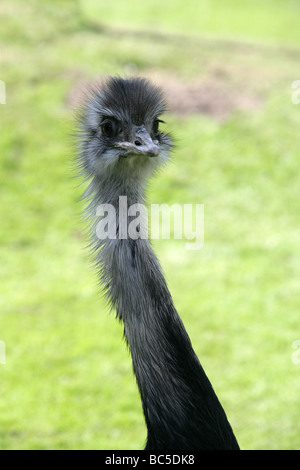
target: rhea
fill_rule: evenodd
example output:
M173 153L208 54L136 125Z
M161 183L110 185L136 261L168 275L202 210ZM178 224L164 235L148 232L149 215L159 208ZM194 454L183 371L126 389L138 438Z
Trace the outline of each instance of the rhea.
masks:
M167 109L161 90L145 79L110 77L103 86L91 90L79 116L79 159L81 170L89 181L85 194L88 200L86 211L90 220L91 243L101 282L109 302L124 325L124 334L131 353L133 368L140 393L147 430L146 450L184 450L239 449L237 441L224 411L193 349L190 339L176 310L159 262L152 249L147 237L120 237L120 223L119 198L126 195L128 206L145 202L145 189L148 179L168 158L172 145L172 139L168 134L160 130L161 116ZM116 237L98 237L96 231L98 220L97 207L110 203L115 209L116 219ZM131 222L129 215L126 224Z

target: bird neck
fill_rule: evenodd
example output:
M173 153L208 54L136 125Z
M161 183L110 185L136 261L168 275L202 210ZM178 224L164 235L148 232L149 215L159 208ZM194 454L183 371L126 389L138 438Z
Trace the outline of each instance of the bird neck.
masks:
M174 305L159 263L147 239L122 238L118 236L114 239L97 240L95 248L96 257L101 279L112 307L116 309L118 318L123 321L125 336L131 352L134 370L141 395L144 413L148 431L147 449L193 449L210 448L207 439L213 432L211 448L236 448L237 444L223 409L193 349L187 333ZM105 184L94 194L93 205L108 203L115 207L118 227L120 225L118 204L120 196L127 196L128 204L141 203L144 199L143 186L135 187L134 191L120 183L119 192L113 194L110 188L117 186Z
M149 243L147 231L147 213L143 212L145 208L144 201L145 180L131 181L115 178L114 181L94 179L87 191L92 195L88 211L93 214L92 233L93 246L102 282L106 291L108 300L112 306L116 308L118 317L124 321L126 328L126 323L129 318L141 317L153 301L153 295L159 293L163 285L166 292L170 296L163 277L159 263ZM137 219L139 223L133 226L134 218L132 207L139 212ZM107 230L101 232L101 227ZM95 214L100 216L97 220Z

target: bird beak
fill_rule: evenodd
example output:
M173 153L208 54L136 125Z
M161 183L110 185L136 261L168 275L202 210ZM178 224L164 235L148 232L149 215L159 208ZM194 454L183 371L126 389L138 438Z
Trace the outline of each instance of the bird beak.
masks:
M125 156L129 154L146 155L151 157L155 157L159 155L160 151L159 145L157 140L153 140L144 125L140 126L136 126L133 131L131 141L129 142L121 142L116 144L115 146L120 149L124 150L123 156Z

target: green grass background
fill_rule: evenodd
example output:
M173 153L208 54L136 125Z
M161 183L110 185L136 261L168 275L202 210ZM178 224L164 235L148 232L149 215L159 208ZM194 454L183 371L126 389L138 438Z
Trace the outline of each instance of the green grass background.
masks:
M178 139L172 161L149 186L149 203L205 203L205 246L200 252L185 251L185 240L158 240L154 245L164 270L174 301L190 335L195 349L222 402L243 449L300 449L300 366L292 362L292 343L300 337L300 248L299 191L300 105L291 104L292 82L300 77L299 65L300 53L299 2L295 0L242 0L134 1L2 0L0 8L0 79L6 83L6 105L0 105L0 337L6 346L6 364L0 364L0 449L142 449L146 435L139 396L131 368L130 356L122 339L122 328L108 312L98 287L88 251L81 217L80 187L71 170L74 114L68 103L69 92L78 82L109 74L143 73L152 69L184 81L209 77L212 70L221 69L229 87L258 95L261 103L251 112L233 112L224 122L203 114L185 116L169 113L166 126Z

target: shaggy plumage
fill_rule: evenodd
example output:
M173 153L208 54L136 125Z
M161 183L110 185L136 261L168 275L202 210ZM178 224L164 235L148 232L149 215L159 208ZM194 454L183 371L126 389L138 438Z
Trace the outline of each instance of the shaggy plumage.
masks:
M160 165L166 162L172 143L170 136L159 130L160 116L166 108L161 91L143 79L136 78L130 79L110 78L104 87L92 91L81 113L79 121L79 159L83 171L91 181L85 195L90 200L87 209L91 222L90 227L91 241L101 280L109 301L116 310L118 318L124 323L124 333L132 356L133 368L141 396L148 433L146 449L157 450L238 449L238 444L222 407L193 349L188 335L174 305L159 263L146 238L124 239L120 236L119 196L126 196L128 205L143 203L146 181ZM99 204L110 204L114 207L117 220L116 239L99 239L96 234L97 222L96 211ZM131 222L128 216L127 225Z

